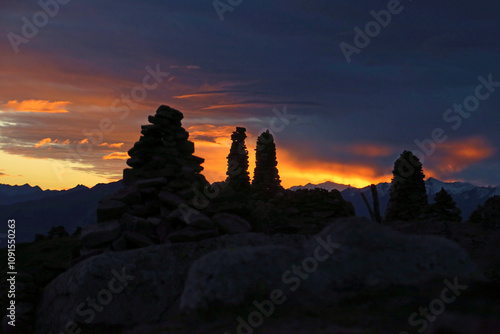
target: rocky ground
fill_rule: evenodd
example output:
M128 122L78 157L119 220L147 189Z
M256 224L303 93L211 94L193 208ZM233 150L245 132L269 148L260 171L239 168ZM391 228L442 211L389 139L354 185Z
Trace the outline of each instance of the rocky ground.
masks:
M431 222L401 223L391 227L383 227L364 219L353 218L333 221L319 235L245 233L221 236L200 241L157 245L121 252L110 252L91 257L75 264L42 289L36 306L35 333L58 333L63 332L102 333L315 333L498 333L500 326L500 286L498 282L498 235L467 224L452 226L451 231ZM437 235L448 233L452 240Z

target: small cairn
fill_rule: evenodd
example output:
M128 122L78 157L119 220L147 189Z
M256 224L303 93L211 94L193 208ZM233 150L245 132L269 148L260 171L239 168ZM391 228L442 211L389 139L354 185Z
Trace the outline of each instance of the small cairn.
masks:
M189 134L181 125L182 113L167 106L160 106L155 115L148 118L151 124L142 126L142 136L128 152L131 158L126 162L130 167L123 171L123 187L110 196L101 200L97 210L97 223L83 228L81 236L83 246L80 254L82 259L106 251L113 250L118 251L149 246L155 244L169 242L195 241L220 235L217 226L217 217L210 218L205 214L195 209L202 194L209 184L201 173L204 159L194 156L194 143L188 140Z

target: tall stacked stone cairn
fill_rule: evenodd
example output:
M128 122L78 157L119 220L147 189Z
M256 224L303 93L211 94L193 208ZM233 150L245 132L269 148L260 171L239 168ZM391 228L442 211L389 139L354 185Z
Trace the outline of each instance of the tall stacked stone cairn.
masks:
M81 236L83 247L80 253L84 257L111 250L117 251L143 247L160 243L195 241L219 235L224 229L220 225L233 223L240 217L229 217L219 214L210 218L195 208L203 209L204 205L202 200L204 189L209 185L204 176L200 173L203 169L202 164L204 159L194 156L194 143L188 140L189 134L181 125L182 113L167 106L160 106L155 115L147 118L151 124L142 126L142 136L128 152L131 158L126 162L130 167L123 171L123 187L110 196L101 199L97 212L97 223L83 228Z
M242 192L249 191L250 187L250 179L248 169L248 152L245 144L245 140L247 137L246 132L246 128L242 127L236 127L236 131L232 133L231 137L232 143L229 154L227 157L228 165L228 169L226 173L227 177L226 182L229 188L237 192Z

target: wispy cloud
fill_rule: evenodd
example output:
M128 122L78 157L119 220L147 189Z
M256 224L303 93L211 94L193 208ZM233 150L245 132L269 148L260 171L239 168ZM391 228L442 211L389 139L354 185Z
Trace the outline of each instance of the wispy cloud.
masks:
M362 156L375 157L385 157L390 155L395 152L394 148L383 145L372 144L366 143L357 144L349 145L348 150L354 154Z
M321 105L317 103L313 102L293 101L241 101L241 102L226 104L221 104L211 105L202 109L207 110L222 109L233 108L260 108L271 107L277 105L295 105L316 107Z
M457 140L444 143L437 146L436 151L430 158L432 164L432 168L436 170L436 174L439 176L443 174L452 174L460 172L492 156L496 150L486 139L477 136L459 140Z
M4 111L9 112L23 112L46 113L66 113L70 112L65 108L72 102L66 101L53 101L53 102L46 100L35 100L28 100L20 101L14 100L10 101L3 105Z
M116 148L120 148L125 144L123 143L115 143L111 144L105 143L103 143L97 146L101 147Z
M126 160L130 158L127 152L113 152L113 153L103 156L102 160Z
M206 124L204 125L198 125L189 127L187 130L190 134L190 139L196 142L201 142L201 141L220 144L221 145L230 145L231 141L231 135L235 128L234 126L219 126Z
M23 175L10 175L6 173L5 174L5 169L0 169L0 177L12 177L14 178L19 177L23 177Z
M52 143L52 139L50 138L46 138L44 139L43 139L34 146L36 148L38 148L49 144Z

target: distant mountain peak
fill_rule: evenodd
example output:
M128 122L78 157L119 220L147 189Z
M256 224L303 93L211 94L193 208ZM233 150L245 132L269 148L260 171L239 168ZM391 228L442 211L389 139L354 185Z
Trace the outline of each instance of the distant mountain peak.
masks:
M427 182L433 182L444 183L444 182L437 179L433 177L429 177L426 181Z
M343 191L344 190L352 187L351 185L339 184L334 182L328 181L319 184L315 184L309 183L303 186L295 186L288 188L291 190L295 191L299 189L309 189L311 190L317 188L325 189L330 191L333 190Z

